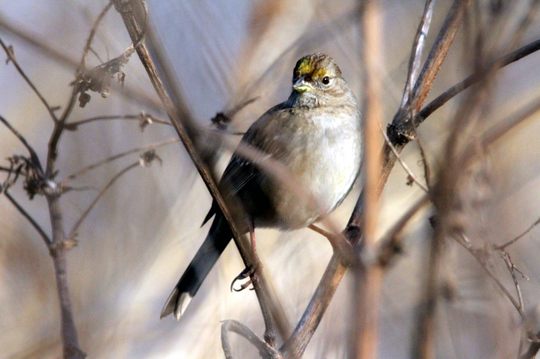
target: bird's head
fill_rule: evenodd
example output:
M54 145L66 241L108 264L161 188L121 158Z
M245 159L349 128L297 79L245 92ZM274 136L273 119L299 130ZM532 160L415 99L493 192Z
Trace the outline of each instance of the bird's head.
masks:
M329 103L335 103L336 99L343 99L343 96L347 97L350 91L348 86L342 76L341 70L332 58L326 54L318 53L305 56L298 60L294 69L292 82L293 96L301 100L300 103L312 103L316 106L325 105Z

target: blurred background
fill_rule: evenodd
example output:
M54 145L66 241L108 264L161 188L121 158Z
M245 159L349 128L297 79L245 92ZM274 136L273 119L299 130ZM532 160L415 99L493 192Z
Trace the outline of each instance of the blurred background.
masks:
M244 268L235 247L230 245L180 322L158 318L165 299L206 235L209 226L199 227L212 201L182 145L174 143L156 150L163 163L133 170L121 178L98 204L78 231L78 245L68 252L68 278L81 347L93 358L221 358L220 321L235 318L262 336L264 326L254 291L229 292L229 283ZM362 95L361 41L357 1L289 0L258 1L236 0L168 1L150 0L148 18L169 61L192 114L201 126L208 126L217 112L230 113L247 99L257 99L233 116L232 130L243 131L269 107L288 98L293 66L300 56L321 50L335 58L359 99ZM58 358L61 352L59 310L52 263L48 250L34 230L4 197L0 196L0 356L8 358ZM51 105L65 106L88 33L107 1L0 1L0 38L12 46L20 64ZM447 241L444 272L453 293L437 311L437 358L515 358L524 322L469 253L452 241ZM520 234L540 217L540 144L538 115L486 151L482 163L486 195L461 211L468 233L482 245L505 242ZM382 301L379 352L381 358L409 358L426 258L426 244L433 232L426 219L431 213L422 213L408 228L403 253L385 276ZM332 252L327 240L306 229L282 234L271 230L260 230L256 247L291 323L296 323L318 283ZM59 179L112 155L177 137L172 127L153 123L142 130L137 121L98 121L65 133L61 140L58 163ZM407 70L409 53L425 1L381 1L383 61L378 65L383 81L384 121L389 122L399 106ZM2 53L0 71L0 114L19 130L44 160L53 123L41 103ZM167 118L136 54L124 68L124 86L114 86L106 99L95 93L86 107L75 109L71 118L76 121L103 115L137 115L143 111L163 120ZM535 53L500 70L482 124L487 128L503 120L540 95L540 54ZM346 276L306 352L305 358L343 358L347 355L352 278ZM62 195L61 206L69 229L105 183L138 156L133 154L90 171L72 184L90 189ZM508 250L514 262L530 279L519 278L527 313L536 309L540 292L539 229L534 229ZM381 236L405 213L422 191L407 184L407 174L396 164L384 193L379 225ZM434 172L444 164L442 149L457 107L467 92L441 108L420 126L419 134ZM95 66L119 55L131 44L120 15L111 9L98 29L87 66ZM435 82L430 99L470 74L472 61L466 30L462 28ZM506 6L504 20L486 27L486 37L495 43L491 51L501 54L513 49L503 40L511 37L513 27L529 8L529 1L484 1L474 2L486 12L498 2ZM43 197L30 200L19 184L10 191L46 231L50 231L49 213ZM18 140L5 128L0 126L0 159L26 152ZM432 44L451 2L436 2L427 48ZM412 171L422 178L422 166L417 146L412 142L401 155ZM358 195L358 187L332 216L344 228ZM489 258L489 265L514 295L512 280L500 257ZM240 358L258 357L256 351L243 339L233 335L233 345ZM540 38L540 21L530 24L518 46ZM218 166L223 169L231 153L224 149ZM479 187L472 187L471 199L479 193Z

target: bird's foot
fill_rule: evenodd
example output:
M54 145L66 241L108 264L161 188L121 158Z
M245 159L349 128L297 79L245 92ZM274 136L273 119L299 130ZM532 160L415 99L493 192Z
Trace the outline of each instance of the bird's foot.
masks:
M235 277L231 283L230 288L231 291L239 292L244 290L252 285L256 275L256 267L254 266L247 266L241 273ZM244 283L241 283L239 287L235 289L235 285L237 281L242 281L244 280L247 279ZM255 288L251 287L250 289L251 291Z

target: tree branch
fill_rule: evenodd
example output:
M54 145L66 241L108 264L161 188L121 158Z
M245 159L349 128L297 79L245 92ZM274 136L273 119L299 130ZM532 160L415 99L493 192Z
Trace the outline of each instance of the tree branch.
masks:
M12 197L8 190L4 190L4 194L8 199L14 206L29 222L39 234L45 242L45 244L48 246L53 242L41 227L25 209L16 201L14 197Z

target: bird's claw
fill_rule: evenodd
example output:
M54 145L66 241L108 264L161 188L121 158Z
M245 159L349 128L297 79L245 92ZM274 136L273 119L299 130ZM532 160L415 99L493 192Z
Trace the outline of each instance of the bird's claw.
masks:
M231 283L230 288L231 291L239 292L242 291L247 288L251 285L253 284L254 277L256 273L256 268L253 266L247 266L241 273L235 277ZM241 281L247 278L248 279L246 282L241 284L240 287L236 288L234 286L237 281ZM251 287L250 290L254 289L255 288Z

